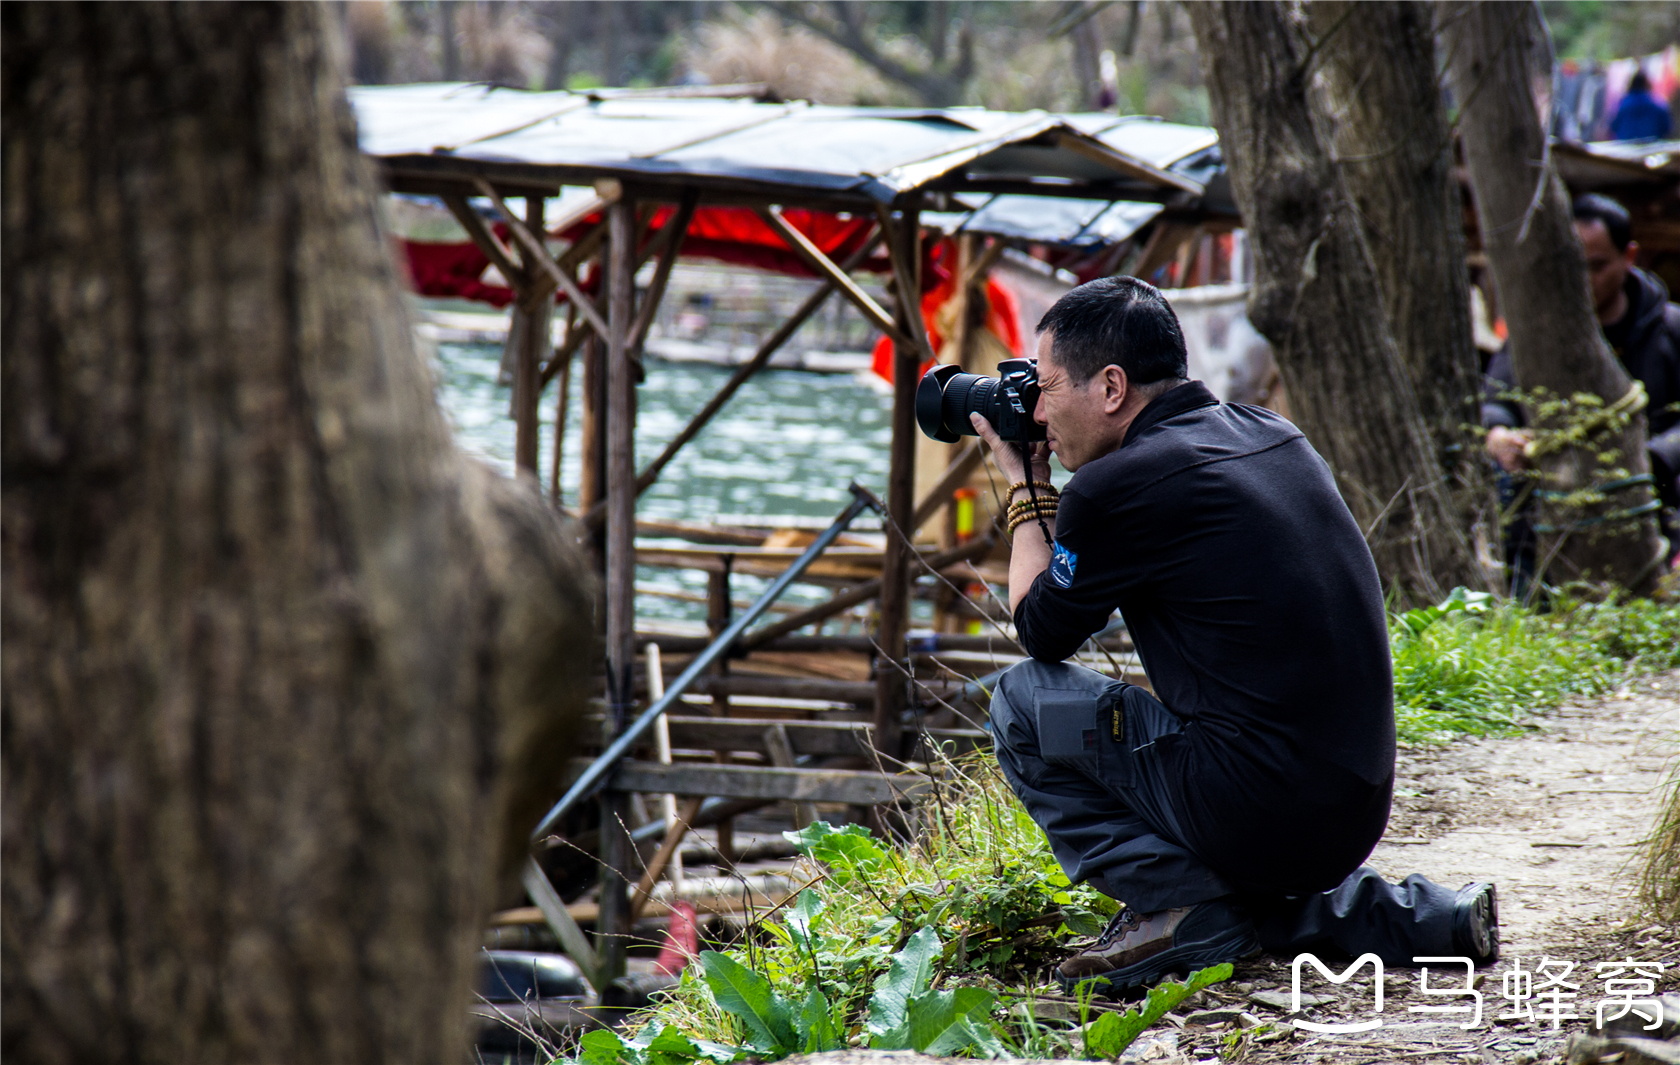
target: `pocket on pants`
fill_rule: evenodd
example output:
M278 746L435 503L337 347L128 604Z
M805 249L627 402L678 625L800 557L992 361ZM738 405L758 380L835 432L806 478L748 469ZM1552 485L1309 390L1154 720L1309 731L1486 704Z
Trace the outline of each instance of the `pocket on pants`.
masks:
M1114 756L1119 746L1114 735L1117 729L1123 733L1124 721L1116 718L1119 702L1108 693L1094 693L1089 690L1039 689L1034 698L1041 758L1048 765L1076 770L1094 778L1114 775L1121 762Z

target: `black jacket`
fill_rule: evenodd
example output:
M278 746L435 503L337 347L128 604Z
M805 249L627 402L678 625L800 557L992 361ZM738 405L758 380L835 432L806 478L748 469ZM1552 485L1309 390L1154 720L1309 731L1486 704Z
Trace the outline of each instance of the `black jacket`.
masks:
M1203 854L1220 854L1220 865L1317 890L1335 883L1368 854L1387 821L1395 747L1391 661L1381 588L1372 556L1326 465L1292 423L1263 408L1219 403L1199 381L1172 389L1144 407L1117 450L1080 468L1062 493L1052 565L1035 582L1014 613L1021 644L1035 659L1063 661L1120 608L1156 695L1187 726L1154 744L1176 786L1187 842Z
M1664 504L1670 507L1680 505L1675 482L1680 475L1680 306L1668 301L1668 290L1660 278L1634 267L1625 282L1629 305L1623 319L1604 329L1607 340L1629 374L1644 384L1648 399L1646 411L1649 456ZM1517 387L1508 345L1493 356L1487 368L1482 411L1483 426L1522 427L1523 413L1518 405L1500 395Z

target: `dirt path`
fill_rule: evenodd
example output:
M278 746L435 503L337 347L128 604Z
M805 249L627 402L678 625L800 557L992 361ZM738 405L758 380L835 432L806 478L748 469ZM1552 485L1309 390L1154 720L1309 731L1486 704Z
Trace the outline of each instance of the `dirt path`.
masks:
M1180 1060L1347 1063L1473 1061L1526 1063L1558 1058L1569 1033L1584 1030L1603 994L1595 963L1631 959L1666 963L1660 987L1680 990L1680 930L1630 924L1634 871L1628 867L1637 843L1654 823L1665 769L1680 749L1680 670L1637 682L1611 696L1554 711L1541 719L1542 729L1520 737L1469 741L1401 753L1395 808L1387 835L1370 862L1393 879L1415 872L1455 887L1471 880L1495 880L1499 887L1504 950L1500 964L1477 974L1484 1005L1482 1024L1468 1032L1457 1026L1473 1018L1410 1013L1408 1007L1424 1004L1468 1004L1468 999L1425 999L1417 989L1415 969L1387 972L1382 1028L1355 1035L1317 1035L1282 1024L1283 1014L1247 996L1266 990L1290 993L1289 959L1260 959L1241 966L1228 992L1202 1005L1242 1006L1268 1024L1242 1032L1246 1019L1209 1028L1191 1023L1179 1033ZM1513 963L1532 971L1543 956L1575 963L1564 979L1581 987L1573 1006L1583 1019L1533 1022L1498 1019L1513 1006L1502 994ZM1353 983L1336 986L1316 976L1302 985L1331 999L1305 1016L1325 1024L1374 1019L1369 966ZM1462 985L1462 970L1445 967L1431 972L1431 986Z

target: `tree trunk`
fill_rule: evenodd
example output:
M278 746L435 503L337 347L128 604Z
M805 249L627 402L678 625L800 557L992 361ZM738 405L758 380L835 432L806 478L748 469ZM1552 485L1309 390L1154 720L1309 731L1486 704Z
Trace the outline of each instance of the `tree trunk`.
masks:
M0 686L0 1044L8 1060L431 1061L463 1058L470 968L497 869L521 859L594 665L587 581L535 491L497 477L455 451L412 336L342 92L342 73L321 4L13 4L3 8L3 166L0 554L3 559Z
M1487 516L1488 489L1480 445L1471 430L1479 421L1480 371L1470 323L1470 300L1461 195L1451 172L1450 137L1435 66L1432 7L1414 0L1314 0L1307 7L1311 29L1320 40L1325 93L1321 100L1339 169L1361 217L1388 325L1401 361L1410 378L1446 488L1465 529Z
M1364 530L1383 579L1404 600L1430 599L1456 584L1479 585L1482 581L1466 531L1443 486L1427 423L1384 316L1381 286L1345 183L1336 168L1309 91L1310 47L1295 11L1280 4L1249 2L1186 5L1207 70L1211 101L1237 199L1252 243L1257 273L1248 308L1252 323L1271 341L1297 423L1332 468L1352 513Z
M1554 397L1597 396L1607 407L1628 396L1632 382L1605 342L1588 292L1585 254L1575 230L1568 196L1553 167L1535 96L1535 57L1543 46L1545 30L1531 4L1465 4L1452 7L1446 25L1449 76L1460 107L1464 152L1484 244L1508 329L1518 387L1530 394L1542 388ZM1553 580L1608 580L1641 594L1652 589L1661 572L1662 544L1653 514L1626 521L1616 517L1651 502L1648 485L1605 495L1581 490L1649 473L1642 412L1608 427L1586 447L1561 447L1539 457L1539 507L1540 558ZM1534 409L1534 425L1543 435L1559 425Z

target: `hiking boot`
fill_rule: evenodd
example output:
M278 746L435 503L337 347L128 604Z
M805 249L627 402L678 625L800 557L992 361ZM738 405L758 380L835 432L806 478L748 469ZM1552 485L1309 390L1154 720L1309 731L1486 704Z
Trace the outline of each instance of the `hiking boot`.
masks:
M1454 911L1453 934L1455 948L1461 951L1479 967L1493 964L1499 957L1499 941L1496 885L1490 882L1472 882L1459 889Z
M1142 915L1124 906L1094 944L1065 961L1057 970L1057 980L1067 991L1086 981L1097 981L1116 991L1158 982L1169 972L1187 973L1203 967L1253 955L1259 951L1259 941L1251 921L1228 900L1218 899L1191 906Z

